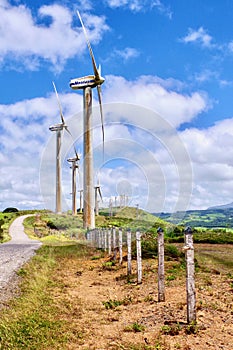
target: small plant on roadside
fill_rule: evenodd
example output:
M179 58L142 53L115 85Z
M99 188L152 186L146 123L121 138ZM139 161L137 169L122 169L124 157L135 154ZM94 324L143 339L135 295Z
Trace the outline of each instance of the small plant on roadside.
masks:
M21 268L17 271L17 275L22 277L27 275L27 271L23 268Z
M169 275L166 277L167 282L168 281L171 281L176 279L176 276L173 274Z
M119 306L123 304L124 303L120 300L114 300L110 299L110 300L102 302L106 309L114 309Z
M181 327L179 323L179 322L176 323L162 326L161 330L162 334L171 335L171 336L178 335L181 329Z
M122 300L111 299L107 301L102 302L106 309L114 309L119 306L122 305L127 305L131 303L132 303L132 301L131 297L127 297Z
M125 327L124 331L129 332L141 332L145 331L145 327L142 325L136 322L133 323Z
M153 296L151 295L147 295L144 299L145 302L154 302L155 301Z
M111 271L115 265L115 262L113 261L106 261L108 262L104 262L102 265L102 267L104 270Z
M186 334L197 334L198 332L198 326L196 322L194 321L191 322L191 323L186 326L185 331Z

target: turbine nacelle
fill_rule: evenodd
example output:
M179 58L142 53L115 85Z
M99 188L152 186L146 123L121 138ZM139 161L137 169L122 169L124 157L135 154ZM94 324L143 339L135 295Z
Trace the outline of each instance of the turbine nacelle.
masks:
M50 126L49 129L51 131L62 131L64 127L67 127L63 125L65 124L55 124L57 125Z
M84 89L87 87L95 88L95 87L100 85L104 83L105 79L103 77L99 76L97 80L97 77L93 75L89 75L89 76L80 77L80 78L71 79L69 85L73 90Z
M67 161L70 162L75 162L80 160L80 156L79 155L76 157L72 158L68 158Z

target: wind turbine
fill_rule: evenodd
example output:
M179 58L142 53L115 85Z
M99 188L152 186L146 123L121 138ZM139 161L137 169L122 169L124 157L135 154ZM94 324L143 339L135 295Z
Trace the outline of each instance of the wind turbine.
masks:
M49 130L53 132L55 131L56 133L56 207L55 211L57 214L61 214L62 210L61 199L62 195L61 190L61 142L62 135L61 134L64 128L70 135L71 135L65 122L61 106L56 88L55 84L56 83L52 82L54 87L55 92L59 108L61 120L61 123L57 124L54 125L49 127Z
M98 193L102 202L103 200L101 190L100 184L100 180L98 178L98 184L94 187L95 191L95 215L98 216L99 214L98 196Z
M102 105L101 88L101 84L103 84L105 80L101 75L100 66L98 70L97 67L94 56L86 30L79 12L77 11L78 16L84 33L91 58L93 67L94 75L90 75L70 80L70 87L75 90L83 89L84 119L84 145L83 149L84 157L84 169L83 173L84 179L84 202L83 225L84 228L95 228L94 201L93 171L93 156L92 137L92 133L91 129L92 125L91 118L92 120L92 88L98 87L97 88L100 110L102 130L103 144L104 146L104 136L103 113Z
M77 215L77 211L76 196L76 170L78 167L77 161L81 160L80 159L80 157L75 148L74 146L75 156L76 157L70 158L69 158L66 160L72 164L71 168L72 170L72 213L74 216Z

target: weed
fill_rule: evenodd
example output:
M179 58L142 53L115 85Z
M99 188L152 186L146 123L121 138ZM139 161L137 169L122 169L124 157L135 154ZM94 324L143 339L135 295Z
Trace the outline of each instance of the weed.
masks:
M132 323L134 324L129 325L126 327L125 327L124 331L129 332L141 332L145 331L145 327L142 325L136 322Z
M104 262L102 265L102 267L104 270L111 271L114 266L115 266L115 262L113 261L106 261L108 262Z
M166 278L167 281L171 281L176 279L176 277L173 273L172 275L168 275Z
M191 323L186 326L185 331L186 334L197 334L198 332L198 326L196 322L194 321L191 322Z
M152 295L147 295L144 299L145 302L154 302L154 299Z
M162 334L170 335L175 336L173 335L178 335L181 329L181 327L179 323L180 322L168 325L164 325L161 329Z
M23 268L21 268L17 271L17 275L22 277L27 275L27 271Z
M101 259L101 256L94 256L90 259L93 260L97 260Z
M114 300L111 299L107 301L102 302L106 309L114 309L119 306L122 305L127 305L131 303L132 303L132 301L131 297L127 297L122 300L118 300L114 299Z
M102 302L106 309L113 309L123 304L124 303L120 300L114 300L110 299L110 300Z

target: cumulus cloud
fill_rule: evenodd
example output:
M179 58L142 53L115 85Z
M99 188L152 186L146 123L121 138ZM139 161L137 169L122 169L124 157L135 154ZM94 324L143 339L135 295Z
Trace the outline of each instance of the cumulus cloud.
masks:
M189 31L187 35L180 40L184 42L185 43L195 43L195 42L200 44L204 47L209 48L213 47L213 39L207 32L203 27L199 27L198 30L195 30L191 28L189 28Z
M0 142L1 156L1 167L0 171L1 185L1 197L0 206L2 210L8 206L17 206L21 208L25 208L38 207L43 208L43 199L40 194L39 178L40 174L40 164L43 151L47 142L52 134L49 130L49 126L53 124L60 123L59 111L55 94L51 93L47 98L38 98L22 101L9 105L0 105L1 120L0 121L1 138ZM67 125L70 116L68 112L72 110L72 114L82 108L82 95L72 94L62 95L60 97L64 111L64 115L67 116ZM54 162L55 150L50 149L51 157ZM68 139L70 136L63 135ZM55 170L53 165L53 172Z
M106 76L106 82L105 101L112 102L123 102L137 104L151 109L156 111L165 118L175 127L177 127L183 123L191 121L194 118L200 113L208 109L210 105L210 102L205 94L200 92L193 92L192 94L188 95L177 92L175 88L166 88L170 85L171 87L171 81L164 81L163 84L160 78L159 82L156 77L150 76L142 76L133 81L128 81L124 78L119 76Z
M152 211L171 211L192 208L205 208L214 204L232 202L231 193L233 189L232 173L233 161L232 139L233 135L233 119L227 119L217 123L213 126L202 130L191 128L178 132L175 127L193 118L208 107L208 98L196 91L189 95L182 93L182 84L172 80L164 81L155 77L140 77L133 82L120 77L111 76L106 80L104 92L105 132L105 164L103 164L101 126L97 98L93 102L93 113L95 170L100 172L100 176L105 204L108 205L109 197L120 195L122 184L128 184L130 203ZM1 185L1 209L10 206L18 206L22 208L43 207L54 209L55 201L55 135L49 131L49 126L61 122L55 94L51 93L46 97L22 101L9 105L0 105L1 120L0 127L2 135L0 143L1 153L0 157L1 165L0 173ZM82 151L82 94L59 94L66 121L76 141L76 147ZM64 133L62 157L63 161L63 179L64 209L68 209L70 202L70 170L66 160L68 155L73 152L72 139ZM44 198L40 196L39 176L45 179ZM41 168L45 159L46 166ZM154 111L159 109L159 115ZM82 159L80 165L82 171Z
M180 135L190 155L194 174L194 189L191 204L192 208L200 208L204 209L212 205L221 204L225 204L232 201L233 179L232 181L233 163L233 152L232 147L233 131L233 119L225 119L206 129L201 130L194 128L188 129L182 132Z
M73 19L73 13L67 8L57 4L40 6L36 17L33 16L31 10L24 5L12 6L6 1L0 3L0 14L1 18L0 29L0 60L3 65L6 58L12 62L16 61L21 66L25 66L29 69L36 70L42 60L50 63L55 70L61 70L68 59L77 55L81 55L86 48L86 44L77 18ZM92 15L88 15L86 24L87 28L90 27L89 33L90 39L94 44L99 42L103 34L109 28L105 23L105 18ZM49 23L44 22L49 18Z

